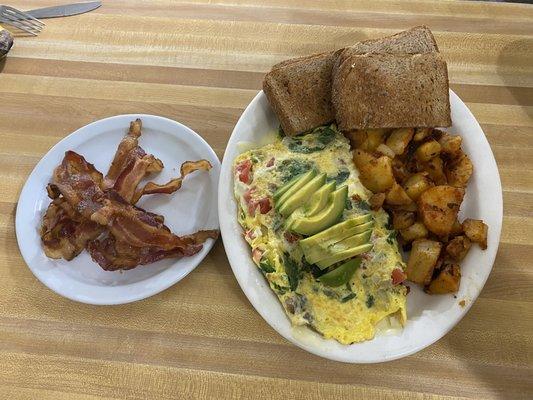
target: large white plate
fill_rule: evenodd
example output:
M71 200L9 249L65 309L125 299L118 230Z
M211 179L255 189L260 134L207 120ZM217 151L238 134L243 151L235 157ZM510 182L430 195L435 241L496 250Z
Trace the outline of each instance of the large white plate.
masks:
M475 245L462 263L462 277L460 289L456 297L450 295L428 296L416 285L411 284L411 292L408 297L408 322L403 330L379 334L372 340L354 345L342 345L333 340L325 340L319 335L306 328L293 328L285 314L280 303L251 259L249 246L242 237L242 230L237 221L237 208L233 193L232 162L240 152L238 143L243 141L263 145L267 134L278 128L278 120L271 109L263 92L259 93L245 110L235 128L229 141L223 161L219 186L219 210L221 231L227 255L234 273L242 289L259 314L281 335L298 346L314 354L337 361L356 363L373 363L396 359L415 353L440 339L464 316L481 291L490 273L497 252L502 222L502 190L497 166L490 147L479 125L469 110L456 94L450 91L451 110L453 125L448 131L462 136L464 149L474 164L474 174L468 186L466 196L461 208L460 216L484 220L489 226L488 249L483 251ZM458 303L465 299L464 307Z
M127 271L106 272L101 269L85 251L71 261L48 259L43 252L38 231L41 223L42 216L50 202L45 190L54 168L59 164L67 150L73 150L81 154L101 172L107 171L117 146L127 131L130 121L136 118L142 118L143 128L140 144L144 149L162 160L166 168L152 179L161 183L179 175L181 163L188 160L208 159L213 167L208 173L197 172L186 177L181 189L172 195L157 194L141 199L138 206L165 216L165 224L178 235L194 232L203 229L218 229L218 219L216 203L220 163L212 148L196 133L180 123L161 117L146 115L121 115L97 121L77 130L54 146L40 161L34 169L23 188L18 202L16 218L16 231L19 248L29 268L40 281L55 292L70 299L91 304L121 304L143 299L164 290L182 279L198 265L213 246L215 240L209 239L198 254L180 259L168 259Z

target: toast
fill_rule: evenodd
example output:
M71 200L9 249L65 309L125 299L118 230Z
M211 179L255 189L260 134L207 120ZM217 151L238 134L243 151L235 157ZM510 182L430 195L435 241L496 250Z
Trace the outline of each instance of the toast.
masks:
M336 53L332 52L314 55L293 61L289 60L268 73L263 82L263 89L274 111L278 117L282 128L286 134L292 136L331 122L335 117L331 101L331 87L332 69Z
M451 125L448 76L446 63L440 53L433 52L424 54L378 54L352 55L346 58L336 71L332 85L332 100L336 113L336 119L340 130L345 131L370 128L426 127L445 127Z

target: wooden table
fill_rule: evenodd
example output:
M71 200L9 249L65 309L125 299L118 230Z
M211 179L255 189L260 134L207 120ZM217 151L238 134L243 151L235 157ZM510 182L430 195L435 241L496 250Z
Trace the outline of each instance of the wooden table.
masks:
M187 2L176 0L109 0L98 10L86 15L47 21L46 30L37 38L18 38L0 74L0 280L0 399L83 399L122 398L182 399L197 398L309 399L506 398L533 399L533 6L471 2L334 1L302 0L293 4L286 0L223 0ZM34 278L19 254L14 231L15 208L19 192L32 168L51 146L75 129L100 118L123 113L151 113L181 121L200 133L222 158L229 135L240 114L260 88L263 75L272 64L289 57L338 48L366 38L385 36L420 23L431 26L448 64L452 88L466 102L483 127L497 159L504 190L504 223L499 253L490 278L475 305L458 326L437 343L409 358L378 365L345 365L313 356L287 342L265 323L243 295L231 271L220 241L202 264L179 284L152 298L124 306L100 307L78 304L55 295ZM22 10L55 4L59 1L11 1Z

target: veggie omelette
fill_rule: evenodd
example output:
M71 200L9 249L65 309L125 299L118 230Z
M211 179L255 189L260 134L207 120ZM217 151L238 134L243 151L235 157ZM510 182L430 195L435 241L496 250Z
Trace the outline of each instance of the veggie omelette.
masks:
M234 190L238 205L238 220L244 230L244 237L252 249L252 259L265 276L271 288L276 294L293 325L307 325L327 339L332 338L345 345L374 338L377 324L386 317L396 318L402 325L406 320L406 302L407 288L401 284L405 265L399 252L394 230L389 226L389 217L383 210L371 211L367 201L372 194L359 182L358 173L353 163L348 140L332 125L318 128L306 135L295 137L284 137L281 133L274 143L241 154L234 162Z

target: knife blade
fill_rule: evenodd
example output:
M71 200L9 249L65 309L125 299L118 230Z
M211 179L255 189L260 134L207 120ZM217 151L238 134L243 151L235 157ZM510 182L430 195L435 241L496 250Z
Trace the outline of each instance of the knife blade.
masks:
M101 1L94 1L92 2L78 3L59 6L55 6L25 11L35 18L39 19L50 18L63 17L81 14L94 10L101 6Z

